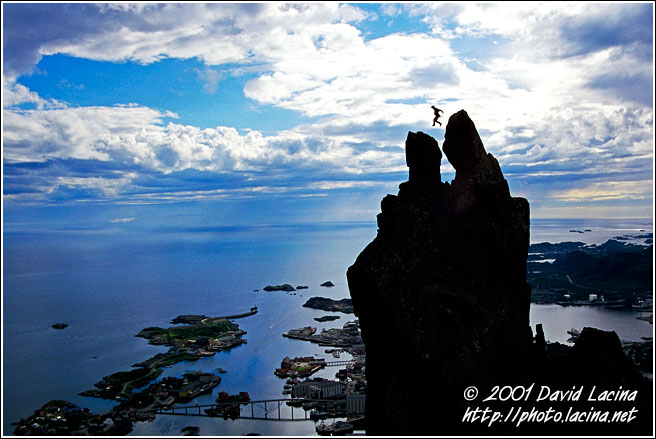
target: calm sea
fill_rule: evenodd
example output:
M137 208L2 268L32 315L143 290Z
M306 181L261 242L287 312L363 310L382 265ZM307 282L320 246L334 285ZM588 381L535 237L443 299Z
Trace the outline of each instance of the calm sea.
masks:
M324 223L276 226L144 230L126 223L106 228L33 232L5 225L3 264L3 435L14 432L11 424L53 399L65 399L98 412L111 408L111 402L77 395L108 374L123 370L167 348L147 345L146 340L133 336L146 326L165 326L174 317L181 314L222 315L243 312L256 304L259 314L236 321L246 332L247 344L196 362L178 364L167 369L164 376L178 376L189 370L227 370L213 394L198 398L199 404L212 402L219 391L248 391L253 399L279 398L284 381L272 375L285 355L327 355L317 345L281 337L285 330L310 325L320 328L340 326L354 316L345 314L335 322L318 323L312 319L329 313L301 307L309 296L340 298L349 297L345 273L360 252L377 234L374 223ZM652 326L635 318L639 313L544 305L531 308L531 324L543 323L548 340L565 342L567 328L589 326L616 330L624 340L652 336ZM313 422L295 423L159 416L154 422L137 424L133 435L179 435L183 426L198 425L201 435L242 435L250 432L271 435L314 435ZM596 244L614 236L653 230L651 219L636 221L536 220L532 221L532 242L573 240ZM310 286L294 294L261 291L265 285L282 283ZM323 369L321 376L333 379L336 369ZM53 330L51 324L64 322L70 326L63 330ZM332 289L318 286L329 279L336 285ZM570 229L593 230L585 233L569 233Z

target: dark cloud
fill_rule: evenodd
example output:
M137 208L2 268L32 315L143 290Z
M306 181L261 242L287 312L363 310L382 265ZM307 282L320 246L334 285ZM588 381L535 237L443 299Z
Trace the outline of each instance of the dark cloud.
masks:
M125 28L140 32L171 31L188 25L195 22L197 18L217 10L221 11L212 22L214 30L220 29L222 35L233 35L242 31L236 26L234 17L241 15L257 16L263 12L263 5L196 4L192 5L162 4L139 4L135 5L121 4L116 5L108 4L19 3L3 3L3 57L5 74L12 76L31 73L41 58L40 48L53 48L61 45L82 43L92 37L98 37Z
M9 3L3 5L3 57L5 73L12 75L30 73L41 57L39 50L44 44L55 44L79 41L87 35L98 32L98 28L106 31L117 28L120 23L107 20L111 16L102 14L96 6L84 4L31 4Z
M631 51L645 59L652 58L653 36L653 3L633 4L624 3L619 7L607 8L607 14L596 14L592 15L584 14L562 18L559 24L560 39L562 44L560 51L562 56L567 57L581 55L616 46L625 46ZM604 7L599 5L590 5L591 8Z
M612 98L619 100L636 102L647 107L652 106L653 84L653 75L639 74L635 74L630 72L615 74L602 74L597 76L586 84L587 87L603 91Z

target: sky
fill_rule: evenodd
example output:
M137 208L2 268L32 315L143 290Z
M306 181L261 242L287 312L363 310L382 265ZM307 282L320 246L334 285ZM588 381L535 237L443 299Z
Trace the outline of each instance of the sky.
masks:
M54 225L83 228L85 223L161 225L231 225L333 221L374 221L382 198L407 179L404 144L408 131L425 131L442 144L447 117L464 108L475 123L486 149L498 159L513 195L528 198L533 218L653 218L654 118L653 3L522 2L476 3L184 3L2 3L3 73L2 94L3 228ZM444 110L443 127L432 127L432 104ZM445 158L441 169L444 182L455 176Z

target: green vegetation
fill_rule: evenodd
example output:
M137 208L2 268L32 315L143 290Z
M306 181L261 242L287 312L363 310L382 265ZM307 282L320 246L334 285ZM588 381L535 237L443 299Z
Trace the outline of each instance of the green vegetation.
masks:
M110 386L121 389L125 385L129 391L129 389L142 387L158 377L163 371L161 368L154 369L146 368L139 368L128 371L121 371L105 377L93 386L102 389Z
M226 320L220 320L218 321L209 321L204 324L186 326L170 328L169 327L167 336L175 340L185 339L184 340L202 337L211 337L216 338L229 331L235 330L238 328L233 324Z
M238 329L237 325L225 319L208 319L203 322L198 324L175 327L171 327L166 329L157 327L149 327L142 330L137 336L149 339L151 344L160 345L158 344L170 345L181 344L189 340L204 337L218 338L230 331L234 331Z
M169 352L157 354L149 359L132 366L137 367L143 367L150 368L154 366L165 367L184 361L195 361L203 357L199 355L185 351L176 351L170 350Z

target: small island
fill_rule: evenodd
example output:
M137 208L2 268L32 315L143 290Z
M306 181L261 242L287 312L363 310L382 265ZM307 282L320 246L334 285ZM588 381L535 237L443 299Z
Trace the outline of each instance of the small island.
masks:
M331 281L327 281L323 283L319 286L324 287L333 287L334 285Z
M59 330L64 329L69 326L68 324L64 323L57 323L50 326L54 329L58 329Z
M329 298L321 297L312 297L302 306L305 307L327 311L332 312L353 313L353 307L352 300L347 298L339 300L334 300Z
M341 318L339 316L331 315L325 315L327 316L318 317L314 318L315 321L322 322L333 321Z
M288 284L285 284L281 285L274 285L276 286L269 285L263 288L263 290L268 292L275 291L286 291L288 292L295 291L295 289L292 285Z

